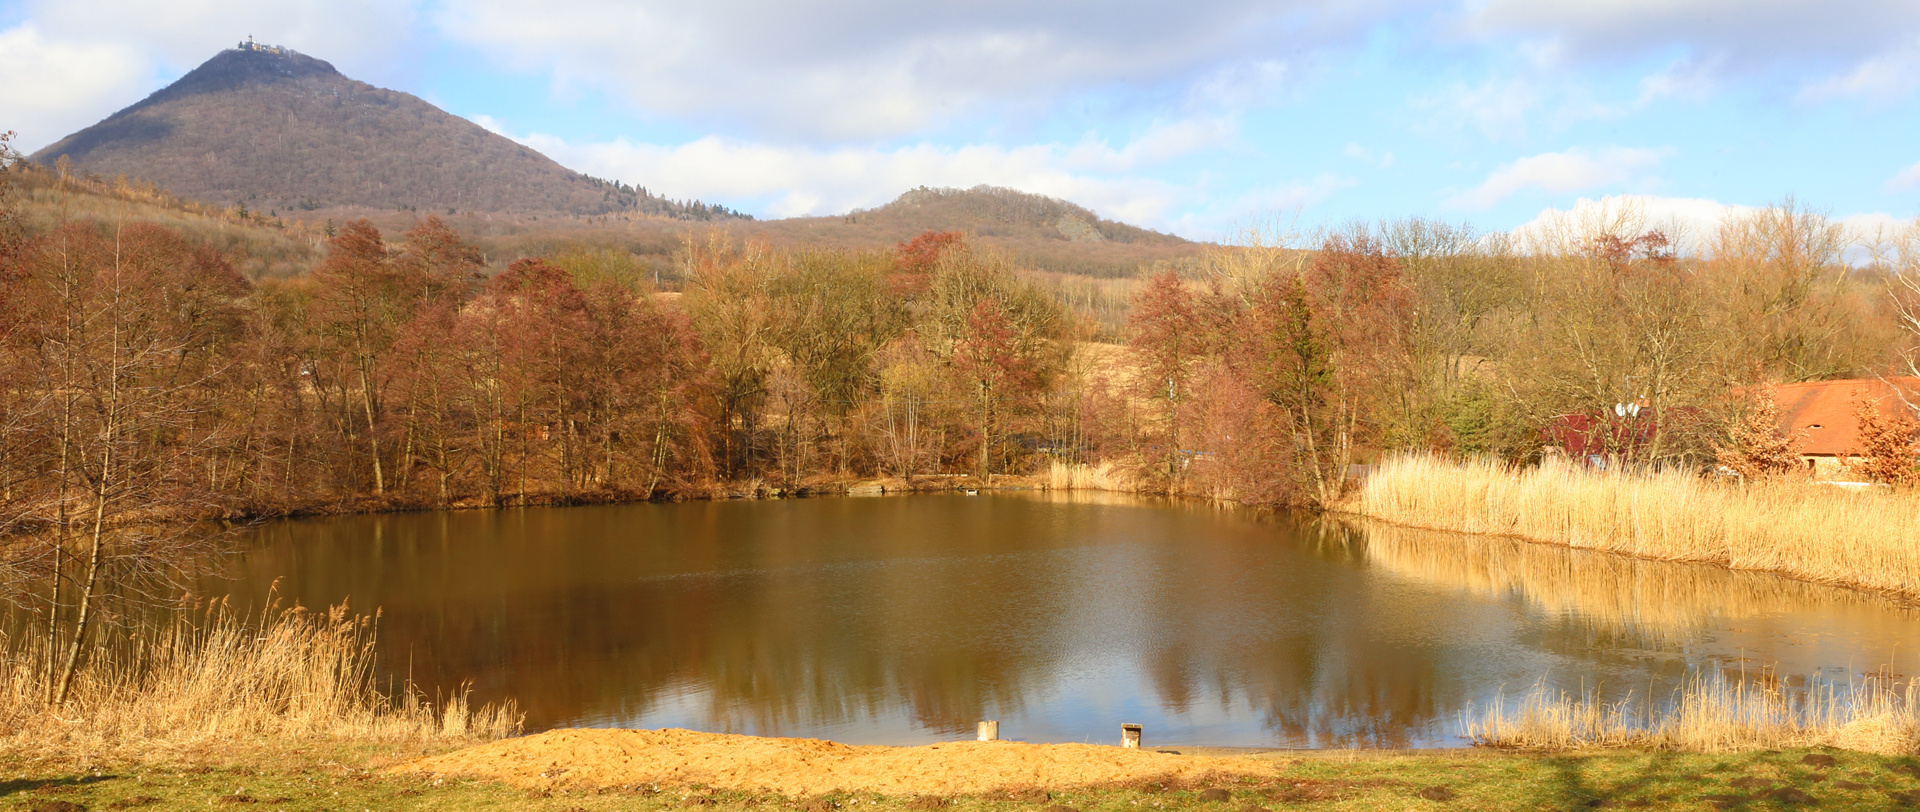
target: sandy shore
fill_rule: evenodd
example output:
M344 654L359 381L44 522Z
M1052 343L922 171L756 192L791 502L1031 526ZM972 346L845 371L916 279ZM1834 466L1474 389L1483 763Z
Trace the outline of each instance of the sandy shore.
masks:
M845 745L821 740L774 738L667 730L563 729L493 742L395 766L390 772L492 779L532 789L700 785L723 789L776 792L794 797L842 791L869 791L888 795L969 794L1029 788L1110 787L1195 783L1224 778L1271 778L1278 768L1272 757L1209 749L1205 755L1182 748L1178 753L1085 744L1033 744L1013 742L958 742L906 747Z

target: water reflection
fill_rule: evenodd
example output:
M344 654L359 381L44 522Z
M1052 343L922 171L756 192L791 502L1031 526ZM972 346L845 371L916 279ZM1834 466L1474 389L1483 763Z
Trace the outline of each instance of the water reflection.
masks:
M979 718L1001 719L1003 735L1040 741L1113 740L1120 721L1145 723L1150 743L1309 746L1414 746L1451 743L1461 708L1542 679L1629 686L1668 684L1702 656L1773 657L1816 667L1859 661L1917 630L1909 613L1847 593L1706 568L1626 562L1530 545L1272 518L1212 506L1083 494L828 499L481 511L300 520L266 525L226 580L205 585L259 603L277 577L283 594L309 605L380 606L384 665L433 692L471 683L478 698L516 697L535 728L566 725L682 726L708 730L903 743L965 737Z
M1912 604L1871 593L1831 588L1765 573L1726 570L1718 567L1637 559L1508 539L1419 530L1362 520L1339 520L1328 527L1376 569L1493 600L1519 600L1547 615L1575 619L1588 627L1598 648L1666 652L1699 660L1744 661L1792 675L1837 668L1850 673L1913 672L1917 653L1903 645L1920 627Z

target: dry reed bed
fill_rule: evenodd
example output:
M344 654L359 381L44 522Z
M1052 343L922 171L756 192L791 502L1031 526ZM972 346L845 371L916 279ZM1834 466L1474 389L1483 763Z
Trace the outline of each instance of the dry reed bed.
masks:
M1070 491L1111 491L1137 494L1143 490L1139 480L1108 460L1095 465L1063 462L1053 459L1039 479L1041 485L1049 490Z
M1915 711L1920 694L1911 683L1901 689L1878 679L1847 685L1816 686L1803 692L1784 692L1775 681L1727 679L1717 674L1698 674L1686 682L1670 703L1653 708L1630 699L1612 703L1537 687L1513 704L1500 701L1482 718L1465 723L1467 738L1480 745L1534 749L1569 749L1589 747L1636 747L1694 752L1718 752L1824 746L1884 754L1908 754L1920 749L1920 715Z
M1486 459L1455 463L1428 456L1404 456L1386 460L1356 493L1340 506L1348 512L1412 527L1511 537L1661 560L1720 564L1736 569L1779 573L1806 580L1920 597L1920 494L1906 492L1851 491L1797 482L1720 483L1682 472L1595 472L1556 462L1522 469Z
M220 610L175 619L161 628L138 631L112 645L95 647L77 674L67 703L56 708L47 702L45 643L33 638L7 640L0 690L0 750L41 757L149 759L214 746L295 740L345 740L382 743L473 742L510 735L518 730L521 716L512 705L471 708L462 694L447 698L438 706L409 688L390 698L375 686L372 623L337 608L320 614L297 609L269 613L260 623L248 623Z

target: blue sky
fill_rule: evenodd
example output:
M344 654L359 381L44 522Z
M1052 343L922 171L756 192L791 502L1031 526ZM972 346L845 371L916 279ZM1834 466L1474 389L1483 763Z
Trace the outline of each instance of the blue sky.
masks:
M1911 220L1920 206L1920 2L1905 0L1284 0L903 3L892 0L637 2L629 0L284 0L272 4L218 0L12 0L0 4L0 121L28 152L139 99L247 35L329 60L351 77L409 92L539 149L574 169L773 218L881 205L912 186L1001 185L1071 199L1105 215L1195 238L1218 239L1254 222L1285 222L1303 230L1350 220L1425 216L1498 231L1521 227L1548 212L1632 196L1650 215L1708 226L1727 212L1792 197L1863 228Z

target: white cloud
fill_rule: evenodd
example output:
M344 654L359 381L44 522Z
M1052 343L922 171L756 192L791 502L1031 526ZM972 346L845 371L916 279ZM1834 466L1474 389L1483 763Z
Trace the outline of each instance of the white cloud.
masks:
M1595 199L1581 198L1567 209L1548 208L1510 233L1528 250L1552 250L1554 245L1595 233L1637 234L1656 229L1668 236L1682 254L1699 255L1720 226L1733 219L1750 216L1760 211L1760 207L1725 203L1710 199L1620 195ZM1846 261L1860 263L1871 257L1871 246L1909 227L1913 220L1899 218L1887 213L1869 212L1831 218L1841 227L1848 247L1842 256Z
M1904 48L1884 53L1859 63L1850 71L1809 83L1799 93L1800 100L1814 102L1847 97L1859 97L1881 102L1898 100L1906 97L1920 86L1920 39Z
M1701 56L1723 56L1737 63L1758 64L1803 57L1851 58L1863 52L1874 52L1920 33L1920 5L1907 0L1636 0L1486 0L1471 7L1467 18L1471 28L1487 34L1514 34L1539 38L1569 57L1655 53L1679 45Z
M1514 140L1524 136L1529 114L1543 103L1543 90L1535 81L1525 78L1503 78L1492 79L1479 85L1454 83L1437 92L1413 98L1413 107L1428 114L1429 118L1423 129L1444 131L1463 125L1472 126L1488 139L1497 141Z
M470 121L491 133L505 137L512 138L507 132L503 123L491 116L483 114L476 114L468 117Z
M653 192L676 198L701 198L709 200L772 199L759 213L775 217L825 215L881 205L914 187L968 187L985 183L1072 200L1110 217L1138 223L1164 223L1177 191L1168 184L1144 179L1102 177L1073 171L1073 153L1085 149L1046 144L1022 146L973 145L954 147L925 144L889 149L869 147L817 148L735 141L711 136L675 146L624 141L575 145L547 136L531 136L526 142L565 164L599 176L634 179Z
M48 38L30 22L0 32L0 130L11 129L18 131L17 147L27 154L91 123L113 109L135 101L149 74L140 56L126 48L110 44L79 43Z
M1031 109L1066 94L1115 87L1179 91L1191 103L1231 109L1261 102L1288 76L1288 66L1272 57L1276 50L1333 47L1376 16L1374 7L1408 4L1416 0L1376 0L1356 5L1335 0L1207 0L1178 4L1139 0L1069 0L1041 3L990 0L974 3L916 4L884 0L829 0L813 3L725 0L691 3L644 0L553 0L535 5L514 0L447 0L436 18L445 34L525 69L552 74L558 87L602 87L652 113L743 126L753 132L839 139L889 137L916 132L985 108Z
M1070 149L1064 157L1064 164L1075 169L1113 172L1133 170L1162 163L1207 149L1225 146L1238 140L1240 129L1238 121L1230 117L1154 121L1144 134L1115 150L1104 140L1096 141L1088 140Z
M266 43L286 46L334 62L358 77L376 79L388 74L403 44L413 36L416 0L276 0L270 4L248 0L182 0L173 3L144 0L30 0L29 18L50 32L136 48L149 59L174 70L189 69L250 35Z
M1680 51L1698 66L1698 76L1686 81L1695 93L1713 86L1725 75L1776 72L1788 77L1819 76L1803 88L1802 97L1857 95L1904 98L1920 86L1914 77L1920 63L1920 3L1907 0L1611 0L1487 0L1467 5L1466 28L1486 39L1516 39L1529 54L1545 55L1555 68L1574 62L1615 63L1619 60ZM1644 90L1656 95L1672 90L1671 77L1655 77Z
M1534 188L1553 194L1563 194L1601 187L1645 181L1648 173L1675 152L1671 148L1645 149L1611 146L1594 150L1575 148L1560 152L1544 153L1520 159L1496 169L1478 187L1454 196L1447 201L1448 206L1472 209L1486 209L1525 189Z
M868 146L816 147L742 141L711 136L680 144L652 144L624 140L580 144L541 134L515 138L564 164L597 176L621 179L673 199L700 198L772 217L828 215L883 205L910 188L994 185L1071 200L1109 218L1208 239L1249 216L1273 210L1293 210L1312 205L1349 182L1332 176L1274 185L1219 202L1197 185L1183 185L1130 173L1232 139L1237 132L1214 120L1158 124L1134 141L1115 147L1102 142L946 146L928 143L889 148ZM490 118L476 116L482 127L498 125Z
M1885 183L1885 190L1893 192L1902 192L1916 189L1920 189L1920 161L1898 172Z
M1637 234L1659 229L1684 253L1695 253L1702 239L1728 218L1753 212L1751 207L1731 205L1708 199L1659 197L1639 195L1617 195L1597 199L1581 198L1567 209L1547 208L1532 220L1511 231L1521 245L1535 251L1550 251L1557 245L1581 240L1594 233Z

